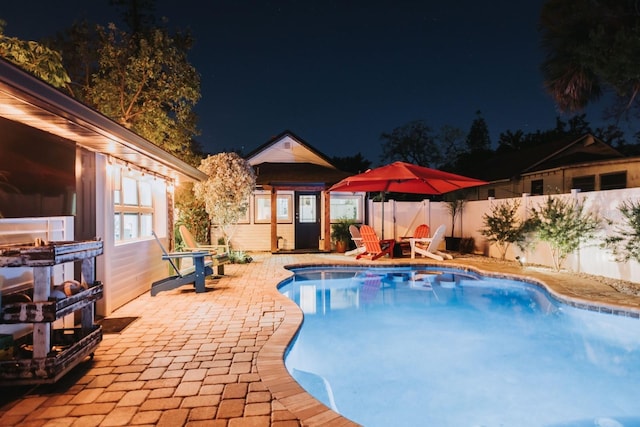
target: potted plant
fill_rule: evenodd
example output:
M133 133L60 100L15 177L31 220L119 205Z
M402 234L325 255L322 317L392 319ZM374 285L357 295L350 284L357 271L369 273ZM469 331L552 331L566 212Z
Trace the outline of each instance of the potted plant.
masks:
M454 237L455 226L457 217L462 214L466 200L462 199L457 199L455 200L451 200L446 202L448 211L451 216L452 223L451 230L451 236L445 237L446 249L448 250L455 251L459 251L461 237Z
M355 224L355 221L350 219L345 218L337 219L337 222L333 223L332 226L331 238L335 245L337 252L342 253L346 252L348 246L351 239L351 234L349 228L350 226Z

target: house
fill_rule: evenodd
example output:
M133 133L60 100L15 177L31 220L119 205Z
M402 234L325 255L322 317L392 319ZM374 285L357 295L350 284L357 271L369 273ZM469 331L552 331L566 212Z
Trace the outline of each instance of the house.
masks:
M152 282L166 276L169 270L161 258L161 251L151 234L154 230L166 246L172 241L173 219L173 189L182 182L197 182L207 178L204 173L169 154L162 149L6 61L0 61L0 245L34 242L37 238L47 241L80 241L98 238L103 240L103 255L96 257L96 279L104 284L104 297L97 302L96 314L106 316L127 302L148 291ZM4 294L26 286L33 280L30 269L0 268L0 282ZM54 273L57 281L79 278L78 266L61 265Z
M542 195L568 193L573 189L583 191L592 191L640 187L640 157L626 157L617 150L591 134L586 134L574 140L561 140L504 153L497 153L485 162L480 163L475 171L467 171L470 175L490 182L490 184L474 188L473 192L479 200L491 197L500 199L519 196L523 194Z
M286 251L330 251L331 222L346 216L362 222L365 216L365 203L364 194L330 194L327 190L332 185L351 174L339 170L331 162L329 158L289 130L285 130L251 152L245 157L256 173L256 188L249 202L249 209L238 225L231 239L231 246L237 250L270 251L275 253Z

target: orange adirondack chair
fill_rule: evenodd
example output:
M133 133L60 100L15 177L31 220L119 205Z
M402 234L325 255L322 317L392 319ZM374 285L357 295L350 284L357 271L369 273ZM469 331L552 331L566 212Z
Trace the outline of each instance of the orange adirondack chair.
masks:
M365 248L365 252L357 255L355 259L366 258L373 260L377 259L385 255L389 255L389 257L393 258L393 251L395 243L395 240L391 239L384 240L380 240L373 229L373 228L367 225L362 225L360 228L360 232L363 244Z
M414 231L414 235L411 237L416 238L428 238L429 236L429 232L430 230L428 225L426 224L420 224Z

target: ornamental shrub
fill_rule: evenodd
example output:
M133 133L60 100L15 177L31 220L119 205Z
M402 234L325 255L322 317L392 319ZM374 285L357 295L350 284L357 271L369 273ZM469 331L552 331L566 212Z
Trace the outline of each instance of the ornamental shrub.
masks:
M601 221L595 213L586 212L583 204L573 199L550 196L539 207L530 209L530 216L535 234L542 241L547 243L551 249L554 267L558 272L561 268L563 263L567 256L579 248L581 244L594 238L596 232L600 226Z
M520 201L516 199L511 200L507 200L493 204L489 214L485 213L483 216L483 228L479 231L488 241L496 245L500 254L500 259L505 260L507 251L512 244L516 244L523 250L526 241L527 235L531 228L532 222L528 220L521 220L518 214L520 205Z
M202 171L208 175L208 180L194 184L194 191L196 198L202 200L206 211L212 223L221 229L228 245L238 220L243 217L247 211L250 197L255 187L255 174L250 164L236 153L220 153L203 159L198 169Z
M613 225L613 235L605 237L603 246L611 251L615 257L616 261L622 262L626 262L632 259L640 262L640 201L627 200L619 204L618 209L623 217L623 222L614 225L612 221L608 221L610 225Z

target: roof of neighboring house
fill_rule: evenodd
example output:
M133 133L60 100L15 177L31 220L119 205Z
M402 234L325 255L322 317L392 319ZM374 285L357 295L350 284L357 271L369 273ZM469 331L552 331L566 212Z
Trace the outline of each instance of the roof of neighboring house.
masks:
M624 157L624 155L606 143L590 134L586 134L574 140L561 140L539 145L528 147L515 151L494 154L484 162L477 164L475 170L469 170L465 172L471 176L489 181L494 181L514 178L526 173L545 170L582 163L613 159Z
M293 185L314 184L326 186L330 186L353 174L341 171L337 169L309 163L262 163L253 167L256 173L256 185L267 185L276 186L289 184Z
M170 154L159 147L120 125L114 121L74 99L2 58L0 58L0 116L72 141L89 150L109 155L165 177L189 181L201 181L208 177L203 172Z

